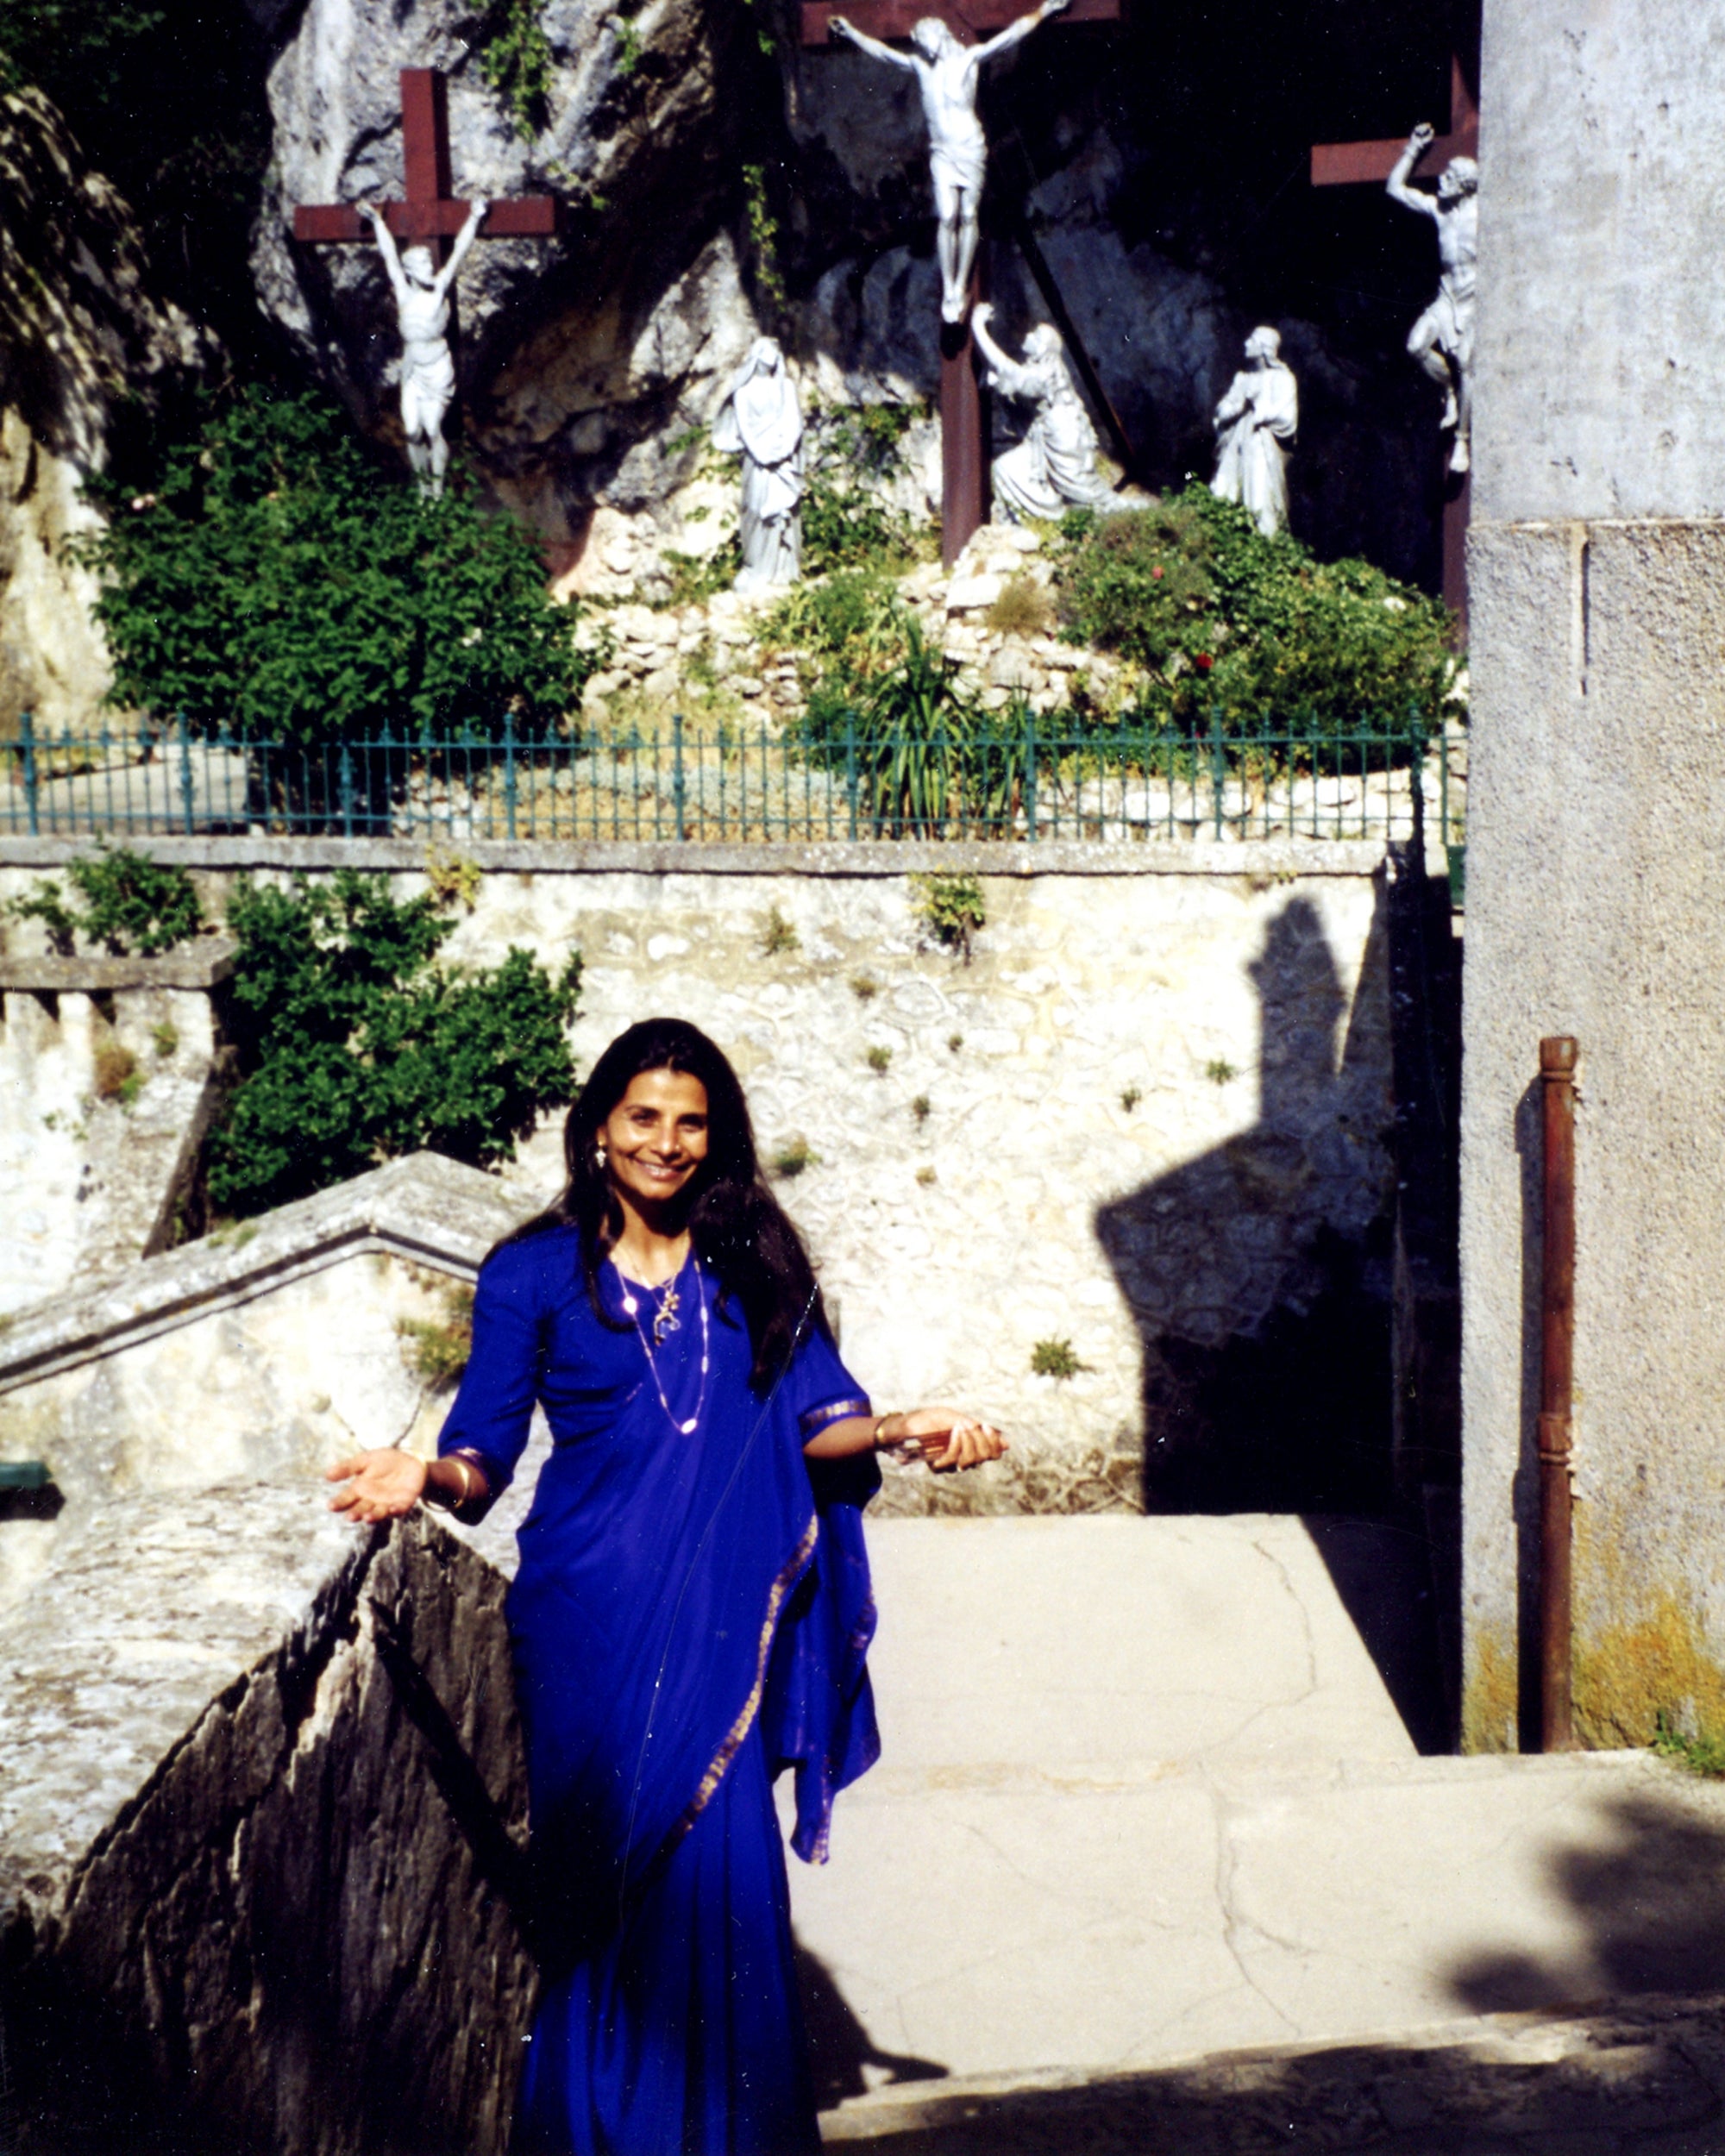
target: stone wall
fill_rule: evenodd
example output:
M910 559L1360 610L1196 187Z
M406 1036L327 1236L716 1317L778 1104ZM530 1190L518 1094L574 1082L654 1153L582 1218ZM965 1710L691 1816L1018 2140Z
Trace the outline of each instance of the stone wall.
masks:
M431 1449L448 1404L448 1389L425 1365L424 1347L460 1338L467 1290L486 1250L529 1210L491 1177L434 1155L419 1155L36 1306L0 1331L0 1458L41 1458L51 1468L58 1508L0 1524L0 1612L20 1602L50 1564L58 1545L104 1504L260 1478L308 1486L331 1463L356 1450L401 1442Z
M448 948L452 958L487 962L517 943L555 962L579 948L587 968L574 1045L583 1069L622 1025L652 1012L681 1012L712 1031L743 1073L776 1187L810 1239L857 1374L885 1403L955 1397L998 1418L1016 1440L1006 1466L957 1483L895 1479L889 1507L1068 1509L1140 1504L1314 1506L1360 1501L1335 1432L1362 1413L1374 1428L1386 1417L1391 1081L1382 858L1374 846L1324 843L1038 849L1051 872L994 874L1030 849L787 849L768 872L769 849L612 849L610 868L575 868L574 849L524 849L513 872L503 850ZM987 920L969 963L932 937L908 865L979 868ZM412 848L324 849L234 841L159 847L199 861L211 904L241 860L388 860L401 891L423 887ZM561 1181L556 1128L532 1144L515 1179L524 1209ZM308 1346L309 1364L280 1398L329 1394ZM1034 1374L1036 1359L1059 1361L1062 1342L1076 1366L1068 1376ZM315 1341L310 1306L285 1325Z
M1577 1712L1588 1742L1644 1742L1658 1712L1725 1736L1725 1412L1718 1313L1725 1171L1715 1131L1725 1083L1719 985L1725 966L1720 652L1725 636L1725 323L1706 240L1720 181L1705 148L1725 87L1725 46L1653 0L1566 1L1537 13L1487 0L1477 469L1471 559L1473 708L1463 1169L1467 1739L1475 1748L1513 1747L1527 1723L1537 1578L1539 1040L1570 1033L1580 1043L1575 1379Z
M22 957L0 952L0 1172L7 1194L9 1223L0 1239L0 1316L45 1300L72 1282L106 1275L173 1240L195 1180L200 1144L220 1093L214 993L232 966L232 947L210 942L165 959Z
M0 2088L9 2147L266 2151L273 2156L345 2156L361 2150L486 2155L503 2150L534 1981L518 1924L525 1796L499 1574L422 1516L381 1533L337 1524L316 1485L296 1482L135 1495L85 1519L28 1599L0 1621L0 1998L10 2089Z

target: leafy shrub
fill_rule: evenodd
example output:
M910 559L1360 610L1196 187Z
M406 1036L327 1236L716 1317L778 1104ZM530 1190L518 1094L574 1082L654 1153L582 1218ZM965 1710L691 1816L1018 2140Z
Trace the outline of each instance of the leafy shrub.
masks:
M812 414L807 433L808 450L801 514L804 573L811 576L858 567L885 571L907 567L917 556L917 530L911 518L886 502L881 490L903 467L902 437L918 415L916 407L874 404L828 415Z
M918 874L910 879L918 894L917 909L928 930L941 944L961 952L966 964L970 962L972 934L986 925L985 903L980 881L975 877Z
M773 1174L782 1179L794 1180L819 1163L819 1156L804 1137L798 1135L789 1139L773 1156L770 1163Z
M548 735L574 704L596 658L575 649L571 611L549 601L537 548L507 517L484 515L468 488L456 482L434 501L405 477L382 476L338 408L311 393L282 399L253 388L208 418L197 438L166 448L150 491L134 496L104 481L92 486L112 521L76 548L104 579L97 607L116 665L110 701L184 718L195 733L281 738L300 745L379 735L499 736L509 713L522 739Z
M876 570L854 569L836 573L822 581L794 585L761 624L760 641L767 649L795 649L806 651L819 674L837 675L847 693L903 661L912 617L889 577Z
M577 1008L581 962L574 956L554 981L525 950L512 947L497 968L463 975L435 962L451 927L448 907L430 893L403 902L391 898L384 878L345 870L318 887L297 877L289 890L240 885L229 902L228 922L241 947L233 986L233 1027L243 1074L210 1147L208 1188L216 1206L233 1214L251 1214L324 1188L390 1158L425 1147L480 1167L509 1156L543 1110L572 1100L575 1076L564 1031Z
M200 904L191 874L179 866L161 864L130 849L104 848L94 856L69 862L66 871L84 904L74 912L58 882L40 878L33 892L10 902L7 910L17 918L39 919L45 924L52 947L62 956L72 956L78 937L116 954L156 955L198 935L203 924Z
M1152 508L1101 517L1080 511L1065 520L1057 577L1067 636L1117 651L1150 672L1143 717L1189 731L1217 725L1226 734L1351 732L1405 737L1419 725L1435 726L1454 674L1446 609L1360 560L1323 564L1287 534L1265 539L1241 505L1221 501L1199 482Z

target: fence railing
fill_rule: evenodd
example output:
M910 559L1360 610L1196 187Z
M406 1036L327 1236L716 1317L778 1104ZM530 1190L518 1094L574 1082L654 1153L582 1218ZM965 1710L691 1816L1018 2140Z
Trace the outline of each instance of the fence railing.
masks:
M825 727L668 724L561 741L518 742L506 726L499 739L380 737L304 747L271 740L193 735L184 724L48 735L24 718L17 742L0 747L0 830L20 834L116 836L231 832L465 840L809 843L920 837L1121 842L1274 837L1407 839L1415 830L1458 848L1464 833L1465 736L1417 725L1283 732L1157 731L1133 724L1057 731L1023 714L1005 724L916 734L870 728L861 717Z

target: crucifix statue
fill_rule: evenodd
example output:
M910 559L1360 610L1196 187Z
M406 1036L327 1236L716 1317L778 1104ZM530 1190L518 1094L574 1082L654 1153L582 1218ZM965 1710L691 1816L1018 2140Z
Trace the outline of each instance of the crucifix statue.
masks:
M1439 229L1441 279L1439 296L1416 324L1408 342L1411 354L1455 397L1456 433L1449 454L1443 522L1443 593L1465 627L1467 606L1465 546L1470 498L1468 427L1471 345L1479 115L1458 59L1452 59L1451 129L1440 138L1423 125L1410 136L1312 147L1310 178L1314 187L1370 183L1384 185L1394 199L1433 217ZM1435 154L1446 158L1446 168L1436 199L1407 185L1415 162Z
M874 58L913 72L917 78L930 137L931 172L938 229L938 248L943 283L942 318L948 325L963 322L969 308L970 282L979 238L978 216L985 172L987 143L976 105L982 67L988 60L1019 44L1051 16L1065 10L1071 0L1039 0L1038 5L983 43L965 47L938 16L921 17L912 28L910 53L903 54L853 26L843 14L829 17L829 35L840 35Z
M382 204L296 205L293 227L296 240L317 243L360 241L370 232L383 258L393 293L404 344L401 379L401 412L411 467L429 492L440 492L448 455L442 425L455 390L454 362L448 340L453 281L473 242L479 237L550 236L557 229L556 202L549 196L467 203L452 197L445 78L432 69L402 69L400 72L405 201ZM397 239L411 243L398 251Z
M1017 44L1054 14L1071 22L1118 20L1121 0L1044 0L1026 12L1019 0L856 0L847 8L829 0L803 0L802 42L823 46L836 38L916 75L928 124L942 284L941 400L943 454L943 560L949 567L987 516L988 443L969 328L969 309L975 298L980 209L988 149L976 105L982 66L989 58ZM894 52L892 40L908 41L911 53Z

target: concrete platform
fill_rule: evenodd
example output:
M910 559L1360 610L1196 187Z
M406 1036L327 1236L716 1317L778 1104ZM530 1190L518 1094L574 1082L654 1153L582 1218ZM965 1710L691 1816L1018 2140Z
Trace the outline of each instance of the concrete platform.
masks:
M873 1661L886 1753L880 1766L838 1802L829 1867L791 1870L825 2100L878 2109L955 2077L1127 2076L1182 2058L1254 2046L1383 2040L1501 2009L1569 2010L1640 1992L1725 1991L1725 1801L1644 1753L1464 1759L1421 1756L1338 1589L1396 1564L1388 1532L1258 1516L1228 1519L1000 1519L882 1521L871 1534L882 1622Z

